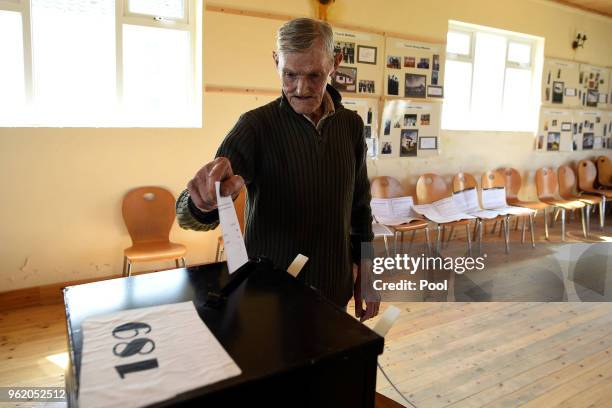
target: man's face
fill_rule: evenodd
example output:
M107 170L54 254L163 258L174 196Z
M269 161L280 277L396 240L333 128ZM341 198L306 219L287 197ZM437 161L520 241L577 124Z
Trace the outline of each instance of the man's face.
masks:
M309 115L317 111L321 105L325 92L328 77L334 72L343 57L339 55L332 59L326 54L322 41L316 41L308 51L297 53L273 53L274 60L282 82L283 91L293 109L300 114Z

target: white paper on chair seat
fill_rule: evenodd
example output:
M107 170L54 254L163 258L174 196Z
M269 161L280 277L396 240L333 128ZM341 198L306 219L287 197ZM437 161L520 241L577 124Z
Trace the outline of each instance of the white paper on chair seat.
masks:
M248 262L248 256L233 202L232 196L221 196L220 191L220 182L216 182L215 184L219 217L223 237L224 251L226 256L229 273L233 273L243 265Z
M495 187L497 188L482 189L482 200L484 209L495 211L502 215L523 215L535 212L534 210L522 207L512 206L507 205L506 200L505 187Z
M86 319L82 324L83 344L78 402L80 406L89 408L108 407L140 407L169 399L181 393L221 381L242 374L240 369L199 317L192 302L174 304L122 311L114 314Z
M370 203L373 216L378 223L391 226L395 226L422 219L413 209L414 202L412 197L408 196L407 197L389 198L373 198Z
M453 201L453 197L448 197L429 204L421 205L415 205L414 210L431 220L437 223L444 223L462 220L463 219L472 219L476 217L462 212Z
M499 213L495 211L481 209L478 200L477 192L475 188L470 188L465 190L453 193L452 197L459 210L465 213L484 219L492 219L497 217Z

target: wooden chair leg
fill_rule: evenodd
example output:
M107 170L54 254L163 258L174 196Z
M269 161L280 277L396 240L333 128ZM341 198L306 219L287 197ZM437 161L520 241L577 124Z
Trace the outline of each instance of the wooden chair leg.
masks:
M126 256L124 256L123 265L122 276L125 277L127 276L127 266L128 260Z
M132 264L128 259L127 264L127 277L130 277L131 275L132 268Z
M181 257L182 265L184 269L186 266L186 261L185 257Z

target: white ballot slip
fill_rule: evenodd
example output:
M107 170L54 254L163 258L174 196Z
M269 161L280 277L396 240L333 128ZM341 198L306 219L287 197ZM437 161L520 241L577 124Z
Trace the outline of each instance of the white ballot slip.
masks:
M408 196L407 197L389 198L391 199L379 198L373 198L370 203L373 216L378 223L391 226L395 226L411 222L412 221L422 219L413 209L414 203L412 197Z
M522 215L532 213L535 211L527 208L507 205L506 200L505 187L494 187L496 188L482 189L482 201L484 209L495 211L502 215Z
M456 221L464 219L472 219L476 217L462 212L457 206L452 197L448 197L429 204L419 205L415 205L414 208L416 212L423 215L432 221L439 223L444 223Z
M453 193L453 200L459 209L461 211L479 218L488 219L496 218L499 214L498 212L490 210L484 210L480 208L477 192L475 188L470 188L465 190Z
M233 202L232 196L223 197L220 193L220 182L216 182L215 184L219 217L224 244L224 251L226 256L229 273L233 273L243 265L248 262L248 256Z
M126 408L146 406L169 399L181 393L221 381L242 374L240 369L200 318L192 302L174 304L128 310L108 315L89 318L82 322L83 344L78 405L87 408L110 407Z

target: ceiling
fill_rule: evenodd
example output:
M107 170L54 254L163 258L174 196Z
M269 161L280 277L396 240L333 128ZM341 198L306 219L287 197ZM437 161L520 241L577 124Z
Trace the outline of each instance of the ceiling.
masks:
M573 7L588 11L594 12L600 14L610 17L612 17L612 0L553 0L553 1Z

